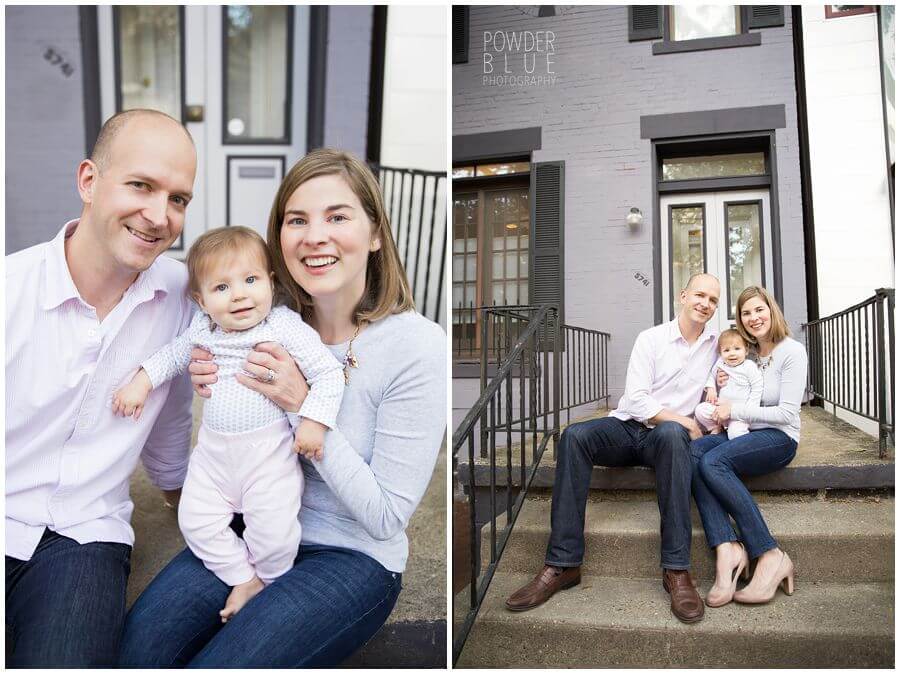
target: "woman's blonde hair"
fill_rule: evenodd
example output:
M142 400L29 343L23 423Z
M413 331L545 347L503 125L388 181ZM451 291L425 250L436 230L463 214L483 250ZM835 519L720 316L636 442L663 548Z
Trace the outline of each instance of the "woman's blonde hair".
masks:
M769 338L776 344L791 334L789 327L775 298L765 289L759 286L749 286L742 291L737 300L736 307L736 328L743 338L751 345L758 346L757 340L748 333L741 318L742 305L754 297L760 297L770 310L770 323Z
M352 154L332 149L319 149L311 152L296 163L282 180L270 212L267 233L268 245L278 288L283 299L289 301L308 321L313 304L312 299L292 277L287 267L281 247L280 236L287 202L296 189L311 179L327 175L339 175L343 177L360 202L372 225L372 237L380 241L380 249L370 252L367 263L365 292L354 310L354 323L372 322L391 314L400 313L414 308L412 294L392 234L378 181L369 168Z

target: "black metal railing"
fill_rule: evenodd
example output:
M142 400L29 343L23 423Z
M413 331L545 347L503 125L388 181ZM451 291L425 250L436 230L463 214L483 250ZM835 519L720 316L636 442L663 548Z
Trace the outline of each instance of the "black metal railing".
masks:
M554 453L559 436L561 411L608 398L607 358L609 333L559 324L557 306L548 304L539 306L480 307L478 312L481 395L454 432L453 440L453 469L466 473L469 522L469 605L461 624L454 632L453 657L455 663L468 636L548 444L553 439ZM482 556L478 514L486 519L488 552ZM486 504L478 504L477 473L487 485ZM467 464L460 469L459 455L463 451ZM505 465L498 465L498 454L505 454ZM505 511L505 523L498 532L498 523ZM477 456L488 460L479 466ZM519 463L515 467L514 450Z
M438 323L445 325L443 288L446 253L447 220L446 215L447 193L446 172L389 167L372 164L371 168L378 177L400 258L404 265L418 311Z
M879 427L879 457L885 456L889 440L893 441L894 433L893 393L894 381L894 289L878 289L873 296L851 307L826 317L803 324L809 357L808 389L811 395L833 405L835 414L838 408L877 422Z

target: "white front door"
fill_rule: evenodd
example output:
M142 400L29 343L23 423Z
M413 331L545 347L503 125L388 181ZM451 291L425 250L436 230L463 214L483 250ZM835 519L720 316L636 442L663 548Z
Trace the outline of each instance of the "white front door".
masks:
M221 226L246 225L265 235L270 206L283 175L306 151L309 8L298 6L140 6L98 6L102 117L105 121L118 110L142 107L162 110L183 122L194 139L198 156L198 171L183 234L169 254L182 259L193 241L203 232Z
M680 291L693 273L708 272L720 280L722 289L719 308L714 319L719 331L735 324L734 304L742 289L749 285L768 285L773 278L769 194L768 190L748 190L665 195L660 200L663 318L668 321L676 315Z

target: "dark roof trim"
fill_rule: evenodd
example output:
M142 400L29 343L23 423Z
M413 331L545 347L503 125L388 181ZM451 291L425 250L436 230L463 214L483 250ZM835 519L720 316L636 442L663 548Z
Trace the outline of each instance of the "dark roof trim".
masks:
M642 139L657 139L701 135L705 135L770 130L786 127L785 105L779 105L761 106L642 116L640 120L640 134Z
M491 158L500 158L519 155L527 155L534 150L541 149L541 127L524 128L465 135L457 135L453 137L453 162L460 162Z

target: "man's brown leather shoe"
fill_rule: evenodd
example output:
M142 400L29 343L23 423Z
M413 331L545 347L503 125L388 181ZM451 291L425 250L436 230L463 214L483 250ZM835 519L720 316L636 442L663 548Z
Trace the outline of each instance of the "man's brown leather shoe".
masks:
M663 585L665 589L671 596L671 611L681 622L692 623L701 620L704 614L704 605L688 570L681 570L663 569Z
M547 565L529 583L511 595L506 602L506 607L512 611L524 611L537 607L546 601L558 591L567 589L578 585L581 579L579 567L560 568Z

